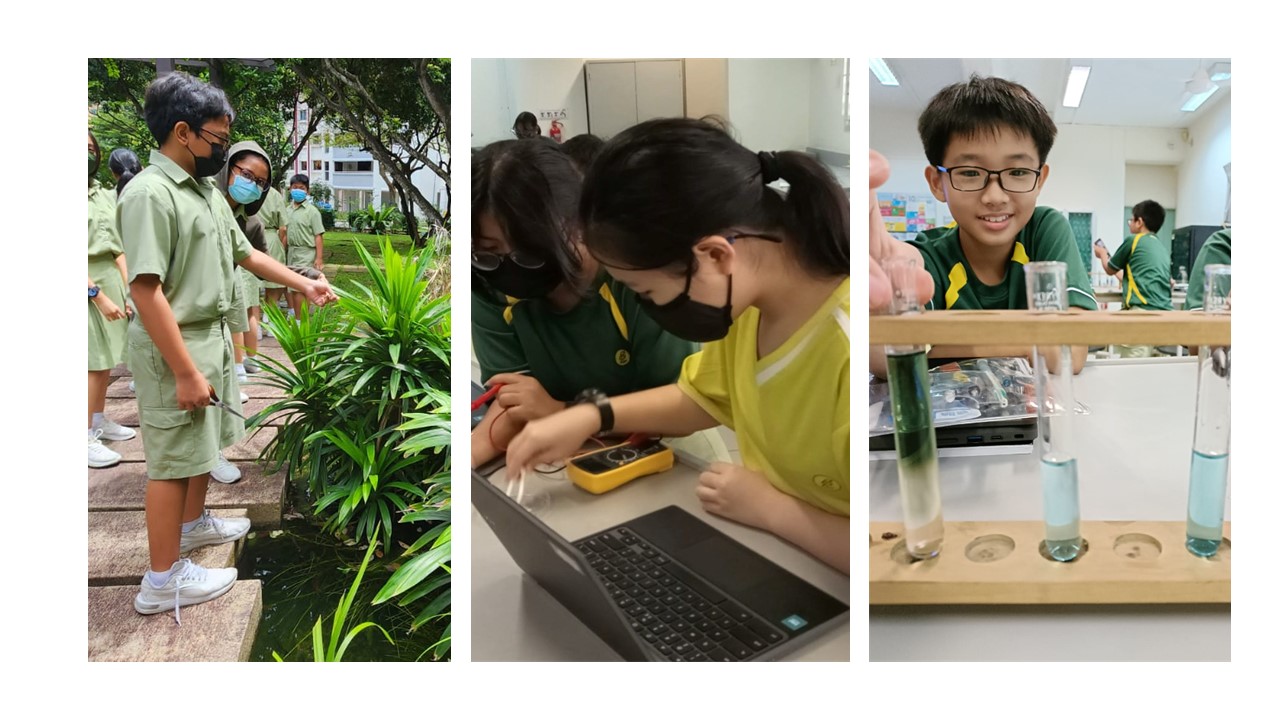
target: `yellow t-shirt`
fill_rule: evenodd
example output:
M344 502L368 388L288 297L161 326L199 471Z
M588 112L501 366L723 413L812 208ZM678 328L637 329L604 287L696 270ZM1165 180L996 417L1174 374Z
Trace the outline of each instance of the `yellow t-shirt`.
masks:
M764 473L776 488L833 514L849 516L850 437L849 346L849 282L847 277L816 313L780 347L763 358L757 358L758 309L750 307L734 321L725 339L705 345L702 351L685 359L678 386L719 422L735 430L743 462L748 468Z

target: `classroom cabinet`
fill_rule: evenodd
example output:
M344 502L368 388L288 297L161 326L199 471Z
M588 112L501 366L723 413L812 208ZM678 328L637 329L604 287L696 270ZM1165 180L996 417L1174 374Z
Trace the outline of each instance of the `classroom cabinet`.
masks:
M683 60L589 61L585 66L588 121L589 132L607 140L619 132L639 122L660 117L682 117L685 113Z

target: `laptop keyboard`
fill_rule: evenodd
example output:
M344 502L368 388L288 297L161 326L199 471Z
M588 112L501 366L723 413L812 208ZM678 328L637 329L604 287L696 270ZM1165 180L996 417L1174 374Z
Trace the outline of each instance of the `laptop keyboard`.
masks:
M633 631L671 661L740 661L749 660L786 639L785 635L684 568L624 526L575 542L611 594L614 601L629 617Z

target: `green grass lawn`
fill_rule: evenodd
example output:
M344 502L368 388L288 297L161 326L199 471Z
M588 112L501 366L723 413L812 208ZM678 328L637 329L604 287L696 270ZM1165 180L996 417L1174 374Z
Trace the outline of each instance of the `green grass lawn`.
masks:
M354 245L359 241L375 258L379 258L379 245L381 238L377 235L344 231L327 231L324 235L324 260L326 265L362 265ZM412 250L412 243L408 235L388 235L398 253L407 254Z

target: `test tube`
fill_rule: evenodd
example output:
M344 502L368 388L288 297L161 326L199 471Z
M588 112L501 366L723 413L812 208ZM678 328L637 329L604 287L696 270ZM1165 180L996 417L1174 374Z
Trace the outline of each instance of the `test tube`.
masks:
M943 525L938 462L925 345L885 346L888 379L893 417L900 494L903 505L906 549L913 558L922 559L934 557L940 552L943 538ZM885 266L893 288L892 315L918 314L922 310L916 291L915 278L919 264L914 258L888 261Z
M1217 552L1221 543L1228 475L1230 428L1230 346L1200 346L1199 358L1196 409L1186 531L1186 547L1191 553L1203 557L1212 557ZM1230 314L1231 266L1215 264L1205 266L1203 312L1217 314Z
M1045 528L1045 552L1054 560L1068 562L1079 556L1082 546L1076 450L1072 355L1069 345L1036 346L1034 356L1038 425L1041 455L1040 462ZM1025 265L1028 307L1034 313L1062 312L1067 309L1066 262L1032 262Z

